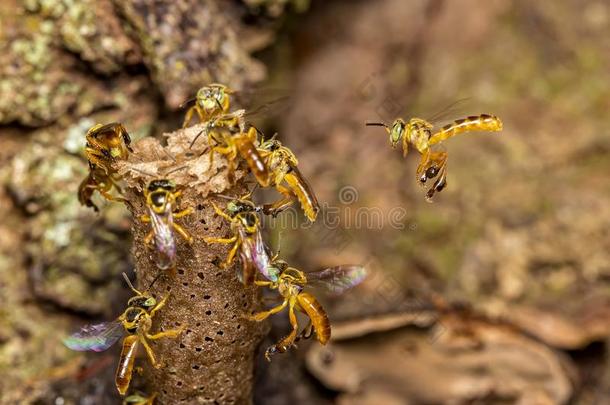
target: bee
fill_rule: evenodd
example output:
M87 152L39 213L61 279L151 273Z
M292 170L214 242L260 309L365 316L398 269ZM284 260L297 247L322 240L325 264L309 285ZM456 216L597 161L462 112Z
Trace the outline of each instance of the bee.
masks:
M234 174L238 156L244 160L259 184L263 187L269 187L270 175L267 167L256 146L258 132L255 127L251 127L246 131L242 130L238 124L225 121L219 125L215 122L206 124L206 127L197 135L192 143L192 145L199 135L206 132L208 137L208 144L212 146L209 161L210 168L213 164L214 158L214 152L219 153L225 157L228 163L229 181L234 184L235 178ZM222 120L226 118L224 116L218 119Z
M95 212L99 212L99 209L92 199L94 191L98 191L107 201L127 202L123 197L116 197L111 194L112 189L116 188L119 194L122 194L122 190L115 179L105 174L105 172L96 167L95 169L91 169L89 173L79 186L78 193L78 199L81 205L93 208Z
M93 203L92 198L93 194L96 190L106 199L110 201L126 201L122 198L113 196L110 192L115 187L120 194L123 192L117 183L119 179L112 168L112 163L118 159L127 159L129 152L133 152L130 145L131 139L128 133L122 124L118 123L111 123L109 124L96 124L87 131L85 152L88 162L90 171L88 175L81 183L78 190L78 197L80 204L92 208L97 212L99 211L98 207Z
M153 405L156 397L158 393L154 393L152 396L148 397L138 393L136 394L130 395L126 397L123 401L123 405Z
M224 244L233 244L224 262L220 264L220 268L228 268L233 262L236 255L239 249L240 260L242 265L242 272L239 276L241 280L244 284L249 285L253 283L257 271L264 273L271 269L271 263L268 249L263 240L260 225L260 220L257 213L261 210L249 198L249 194L238 199L231 200L226 206L226 212L222 210L213 202L212 203L214 209L217 214L229 222L233 236L226 238L207 237L203 240L209 244L217 243Z
M251 320L260 322L272 315L278 313L287 307L289 319L292 328L291 332L277 343L269 347L265 353L266 360L270 361L272 355L286 352L300 337L307 338L315 333L317 340L324 346L331 338L331 325L325 310L316 298L310 293L304 290L307 285L315 285L322 286L334 294L340 294L362 282L366 277L367 272L364 267L356 265L345 265L328 268L320 271L305 273L295 268L291 267L285 262L277 259L277 255L273 259L271 268L263 274L267 280L255 280L256 285L278 291L283 300L281 304L266 311L260 312L247 317ZM298 337L298 324L295 309L301 312L309 318L309 323Z
M116 122L107 124L97 124L88 130L86 136L86 145L85 152L89 165L92 170L98 167L105 171L106 175L110 175L112 172L110 164L118 159L126 159L129 152L133 153L130 136L122 124Z
M298 161L293 152L288 148L282 145L278 140L272 138L262 142L258 150L260 154L265 160L266 165L271 173L271 180L270 184L285 197L272 204L267 204L263 206L263 212L274 216L291 205L295 197L299 201L306 216L311 222L315 221L320 208L316 197L310 185L298 169L297 167ZM283 185L284 180L287 186Z
M168 179L155 179L150 181L144 190L144 194L149 214L140 216L141 222L151 222L151 230L144 240L145 244L149 247L152 243L153 239L157 254L156 261L157 267L164 271L169 269L172 274L175 272L176 254L176 247L173 230L177 231L190 245L194 239L179 225L174 222L174 219L183 217L192 213L193 209L190 207L180 211L176 211L176 200L183 193L176 190L176 184L172 181Z
M438 178L426 194L426 200L431 201L435 193L444 190L446 182L447 153L443 151L433 152L430 147L438 144L447 139L461 133L475 131L487 131L496 132L502 130L502 122L497 116L486 114L481 114L477 116L471 116L457 120L442 127L439 131L433 132L433 125L424 119L412 118L407 122L399 118L390 126L382 122L367 122L366 126L383 126L390 136L390 142L393 149L402 141L403 156L407 156L409 145L414 147L421 155L420 162L416 171L416 178L422 186L430 179Z
M183 128L187 127L190 123L195 112L196 112L201 122L206 122L221 115L228 113L230 108L230 96L234 92L224 85L215 83L203 87L199 89L194 99L188 100L185 104L195 100L195 104L187 110L183 124Z
M181 333L183 329L168 330L154 334L150 333L154 316L166 303L168 296L166 296L159 302L146 291L142 292L135 289L125 274L122 273L129 287L136 295L128 300L127 309L114 321L98 324L85 326L78 332L63 340L64 344L70 349L78 351L94 351L98 352L106 350L123 337L122 349L115 377L115 381L118 392L123 396L127 392L132 376L137 351L139 344L143 346L153 367L159 368L160 366L148 341L164 338L175 338Z

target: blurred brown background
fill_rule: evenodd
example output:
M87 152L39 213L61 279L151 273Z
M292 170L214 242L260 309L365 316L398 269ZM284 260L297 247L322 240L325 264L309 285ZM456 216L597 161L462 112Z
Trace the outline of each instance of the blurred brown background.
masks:
M129 218L121 206L107 205L99 217L79 206L74 192L87 169L82 153L84 131L95 122L122 121L135 137L158 136L180 125L183 112L177 107L203 85L213 80L250 91L253 104L269 106L253 119L269 136L277 131L281 140L294 150L324 209L317 223L308 228L293 223L293 212L267 223L271 245L297 267L307 271L344 263L363 263L372 271L368 281L342 298L325 298L338 340L322 350L315 342L258 367L256 403L421 404L605 404L610 396L607 342L610 331L610 204L608 111L610 107L610 9L608 2L565 0L560 2L404 0L263 1L67 1L10 0L0 3L0 180L0 303L0 389L2 403L120 403L112 389L116 352L85 356L67 351L59 340L82 323L114 317L121 311L126 292L118 274L129 269ZM364 121L431 116L463 98L443 123L467 115L492 112L504 120L504 132L463 134L444 143L449 155L448 187L429 205L413 177L419 156L391 150L384 130L364 127ZM277 316L270 340L286 333L285 317ZM269 103L278 89L290 97L279 103Z

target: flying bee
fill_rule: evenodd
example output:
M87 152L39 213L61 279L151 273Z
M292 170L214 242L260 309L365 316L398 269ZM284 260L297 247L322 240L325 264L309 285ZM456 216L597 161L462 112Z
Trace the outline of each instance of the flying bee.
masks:
M320 208L316 197L310 185L298 169L297 167L298 161L293 152L288 148L282 145L278 140L272 138L262 142L258 150L260 154L265 160L266 165L271 173L271 180L270 184L276 188L276 190L282 194L283 198L272 204L267 204L263 206L263 212L274 216L291 205L295 197L299 201L306 216L311 222L315 221ZM281 184L285 181L287 186Z
M129 387L134 367L135 359L139 345L143 346L153 367L159 368L160 366L148 341L166 337L175 338L181 333L183 329L175 329L151 334L152 320L157 312L167 303L168 295L159 302L146 291L142 292L135 289L125 274L122 274L130 288L136 295L128 300L127 309L115 321L86 326L63 341L68 348L78 351L94 351L98 352L106 350L123 336L122 349L116 373L115 380L117 389L121 395L125 395Z
M156 249L157 256L156 261L157 267L163 270L169 270L173 274L175 271L176 255L176 245L173 231L178 232L190 245L194 239L179 225L174 222L174 219L183 217L192 213L193 209L190 207L180 211L175 210L177 199L182 193L182 191L177 191L175 183L168 179L155 179L150 181L144 190L144 194L149 214L140 216L141 221L151 223L151 230L144 240L145 244L150 246L153 240Z
M249 194L238 199L231 200L226 206L226 212L222 210L212 201L212 204L216 213L229 222L233 237L227 238L206 237L204 241L209 244L217 243L224 244L233 244L225 260L219 267L226 268L232 264L239 249L240 260L242 265L242 272L240 276L242 282L247 285L252 284L257 271L264 273L268 271L271 267L269 252L263 240L260 227L260 221L257 212L261 210L249 199Z
M231 89L221 84L214 83L203 87L198 90L195 98L188 101L185 104L195 100L195 104L187 110L183 124L183 128L187 127L192 119L194 113L196 112L201 122L206 122L214 118L229 112L230 106L230 96L233 92Z
M449 138L464 132L481 131L497 132L502 130L502 122L497 116L486 114L481 114L477 116L469 116L455 121L442 127L439 131L433 132L433 125L424 119L412 118L407 122L399 118L390 126L382 122L366 122L367 126L383 126L389 134L392 149L401 141L404 156L408 154L409 145L413 146L421 155L420 161L416 171L416 177L420 184L424 185L428 180L438 178L426 194L426 199L430 201L436 192L442 191L446 185L447 165L447 153L443 151L432 152L431 147Z
M315 333L317 340L324 346L331 338L331 325L325 310L316 298L310 293L304 290L306 286L318 285L324 287L333 294L340 294L362 282L366 277L367 273L364 267L356 265L347 265L328 268L320 271L305 273L295 268L291 267L284 261L277 260L277 256L273 259L271 267L264 275L267 280L256 280L255 285L264 286L278 291L283 300L281 304L268 310L251 315L248 319L260 322L288 307L289 320L292 327L291 332L277 343L269 347L264 354L269 362L273 354L286 352L300 337L307 338ZM308 324L298 336L298 324L295 309L301 312L309 318Z

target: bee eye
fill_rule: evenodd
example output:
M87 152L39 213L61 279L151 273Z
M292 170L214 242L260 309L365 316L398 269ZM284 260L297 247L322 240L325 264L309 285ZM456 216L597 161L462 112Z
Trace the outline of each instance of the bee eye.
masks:
M147 299L144 304L147 307L152 307L156 305L156 299L151 297Z

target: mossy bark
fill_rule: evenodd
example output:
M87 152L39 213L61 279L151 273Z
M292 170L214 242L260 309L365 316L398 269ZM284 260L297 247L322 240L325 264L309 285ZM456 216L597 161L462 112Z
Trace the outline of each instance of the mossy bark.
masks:
M220 269L217 264L225 258L229 247L224 245L208 245L202 239L207 236L230 237L229 223L215 214L210 201L222 206L227 202L212 195L221 192L230 195L240 194L244 189L244 173L238 169L236 184L230 185L227 179L226 161L217 154L210 168L206 140L200 139L191 151L189 144L202 127L196 126L169 134L167 147L162 147L155 139L144 139L134 145L135 153L120 168L126 179L128 187L126 193L133 216L133 252L138 289L147 289L160 271L154 263L154 251L144 245L144 240L151 226L137 219L147 211L142 188L152 177L137 170L174 180L183 193L178 202L178 209L193 207L193 214L175 220L195 239L190 246L177 233L177 272L175 276L163 275L150 288L151 293L158 298L170 294L167 305L157 313L153 320L153 332L184 327L182 334L177 339L161 339L153 342L152 347L162 367L155 369L146 361L144 375L149 381L149 392L158 392L158 403L227 403L242 404L251 402L255 353L267 329L267 325L246 320L243 315L259 308L259 293L255 287L246 287L237 280L235 268Z

